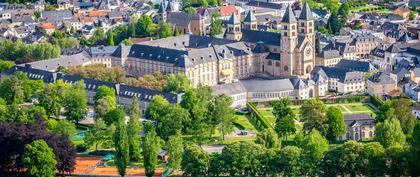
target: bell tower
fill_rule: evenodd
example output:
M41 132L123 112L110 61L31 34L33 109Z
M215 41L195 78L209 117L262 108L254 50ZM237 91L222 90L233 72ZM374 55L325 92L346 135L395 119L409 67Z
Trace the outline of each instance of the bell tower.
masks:
M282 19L281 24L281 32L282 30L281 37L280 51L281 59L281 72L280 72L283 77L287 77L293 75L294 71L294 49L296 48L297 42L297 21L292 9L290 5L289 5L286 10Z
M230 40L234 40L238 41L241 40L242 36L241 28L241 24L237 16L233 13L230 18L227 24L227 28L226 35L225 37Z
M244 20L244 28L250 30L257 30L257 20L252 10L250 10L247 14Z

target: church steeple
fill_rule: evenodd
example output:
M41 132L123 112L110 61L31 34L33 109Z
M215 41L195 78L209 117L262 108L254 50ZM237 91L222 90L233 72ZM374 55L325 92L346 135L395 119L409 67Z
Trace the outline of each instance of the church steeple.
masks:
M246 30L247 29L256 30L257 28L257 20L252 10L250 10L247 14L244 20L244 25Z
M303 6L302 10L299 16L299 20L313 20L313 17L312 12L308 3L307 2L306 0Z
M239 18L233 13L228 21L227 26L226 34L226 38L231 40L235 40L239 41L242 38L241 25Z
M296 23L297 21L295 16L291 7L291 5L288 5L288 6L284 14L281 22L284 23Z

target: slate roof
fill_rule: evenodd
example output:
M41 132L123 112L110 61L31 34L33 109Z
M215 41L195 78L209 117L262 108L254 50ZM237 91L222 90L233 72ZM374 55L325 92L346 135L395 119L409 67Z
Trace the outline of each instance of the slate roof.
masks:
M166 92L152 90L144 88L128 86L129 85L117 84L96 80L91 79L83 78L77 76L60 73L51 72L32 68L28 65L26 66L16 66L5 71L2 75L10 76L15 74L16 72L20 71L27 74L30 79L35 80L41 79L46 83L50 83L59 80L63 80L64 82L73 84L78 81L83 80L85 84L86 90L97 91L98 87L104 85L116 89L117 87L120 91L116 94L119 96L129 98L136 97L143 101L150 101L156 95L161 95L165 98L171 103L178 103L178 95Z
M269 50L267 46L265 46L265 43L261 41L258 41L256 44L256 45L253 50L254 53L265 53L269 52Z
M363 72L355 71L351 71L347 69L342 68L332 67L316 66L312 72L312 77L318 77L315 75L321 75L324 77L333 78L338 79L339 82L344 83L356 83L364 81L364 76ZM325 75L325 76L322 75L326 74Z
M383 72L380 72L376 73L367 79L375 83L384 84L394 84L395 82L389 75Z
M369 62L355 60L351 60L343 59L338 62L335 67L347 69L352 71L356 71L367 72L371 70L378 70Z
M173 24L171 25L187 26L190 24L191 20L196 19L198 19L202 17L198 14L190 14L183 12L169 12L167 16L167 19L168 23Z
M68 66L81 65L90 61L91 60L88 53L86 52L82 52L77 54L71 55L62 55L58 58L37 61L29 63L26 65L30 65L32 68L42 70L56 71L56 70L59 66L68 67ZM23 64L19 66L23 66L26 64Z
M322 51L322 52L318 54L318 57L325 59L329 59L336 58L340 57L340 54L338 50L326 50Z
M344 116L344 120L347 126L352 126L357 123L364 125L375 125L375 121L370 115L366 114L345 114Z
M228 21L228 24L240 24L239 18L233 13L232 14Z
M296 23L297 21L293 11L291 7L291 5L289 5L286 10L284 14L281 22L286 23Z
M244 21L249 22L253 22L257 21L257 20L252 10L250 10L247 14L244 20Z
M271 45L280 46L281 34L279 33L265 31L247 30L242 30L242 41L246 42L255 43L259 42L260 41L264 42L267 45Z
M313 16L310 8L308 3L307 2L306 0L303 6L303 8L299 16L299 19L302 20L313 20Z
M253 80L240 80L240 81L244 86L248 92L270 92L289 91L293 91L294 89L294 87L289 79L266 80L251 79Z
M289 78L295 90L296 89L302 89L308 87L308 85L303 79L295 77L290 77L292 78Z
M72 12L69 10L61 10L59 11L43 11L42 14L42 18L47 20L49 22L60 22L62 21L71 19L73 16L72 17Z
M270 51L269 55L267 55L266 59L275 60L279 60L277 61L281 60L281 55L278 53L271 53Z
M213 92L211 93L214 95L226 94L227 95L233 95L237 94L246 93L246 89L245 88L242 84L241 82L236 82L234 83L230 83L226 84L216 85L212 87Z

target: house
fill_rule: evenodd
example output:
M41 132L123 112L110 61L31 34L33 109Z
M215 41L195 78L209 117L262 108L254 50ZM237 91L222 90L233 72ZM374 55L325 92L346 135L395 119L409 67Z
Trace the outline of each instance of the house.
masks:
M341 58L340 54L338 50L323 50L321 53L317 54L316 59L316 65L323 66L335 66L341 59Z
M409 0L409 5L408 3L409 7L418 8L420 7L420 0Z
M374 65L369 62L364 61L352 60L342 59L344 60L340 60L335 66L335 67L340 68L347 69L351 71L355 71L366 72L377 70Z
M94 102L93 98L96 93L97 89L101 86L106 86L114 89L117 97L117 104L127 108L131 107L132 99L133 97L138 98L142 112L144 113L152 99L156 95L160 95L167 99L170 104L181 102L181 94L175 94L143 88L130 86L122 84L106 82L92 79L82 78L78 76L48 71L32 68L31 64L26 64L23 66L16 66L9 69L2 73L0 77L10 77L14 75L18 72L22 72L26 74L30 80L42 80L46 84L55 82L61 80L66 83L73 84L79 81L84 81L87 98L87 102L92 105Z
M380 72L376 73L367 79L367 87L366 92L371 95L378 96L388 95L390 92L397 89L397 81L393 79L387 74L383 72Z
M50 35L54 32L56 28L54 23L48 22L44 23L43 23L41 27L43 29L44 29L47 34Z
M417 102L419 102L420 100L420 86L417 84L413 82L409 82L404 85L404 91L405 95L411 98Z
M340 93L347 93L351 92L364 91L365 89L365 85L364 72L356 71L351 71L347 69L335 67L316 66L312 72L311 77L312 78L324 78L328 83L328 90L333 91Z
M416 83L419 84L420 82L420 68L417 67L413 69L410 73L410 79L411 81Z
M224 21L230 20L229 19L233 13L234 14L237 16L241 15L240 14L239 10L233 5L228 5L230 6L221 6L219 7L220 15L220 19L221 19Z
M346 132L343 136L339 137L338 136L338 140L344 141L345 140L357 140L355 141L364 140L370 140L374 138L375 130L375 121L370 115L366 114L348 114L344 115L344 121L346 125Z
M410 11L409 7L404 5L405 6L401 6L394 10L393 13L397 15L401 16L406 20L408 20L408 16Z

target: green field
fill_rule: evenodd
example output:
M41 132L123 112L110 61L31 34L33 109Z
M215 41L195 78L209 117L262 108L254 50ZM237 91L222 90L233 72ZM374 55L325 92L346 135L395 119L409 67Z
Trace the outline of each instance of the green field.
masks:
M363 103L344 103L342 104L328 104L326 105L327 107L332 106L336 106L341 110L343 114L347 114L364 113L371 115L375 111L373 107L367 104ZM274 125L275 121L275 117L272 113L272 107L257 107L258 111L269 121ZM296 116L296 119L300 120L300 109L299 111L300 106L292 106L292 109Z
M249 114L236 114L235 117L234 123L238 125L237 127L242 130L248 130L257 131L255 127L250 120Z

